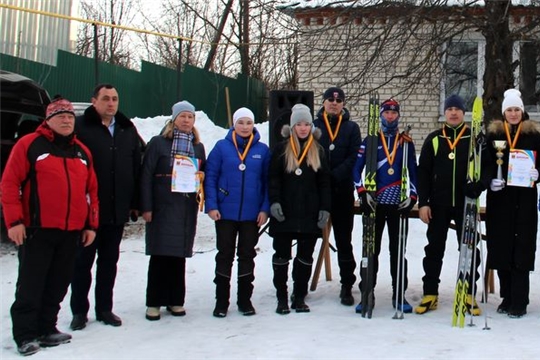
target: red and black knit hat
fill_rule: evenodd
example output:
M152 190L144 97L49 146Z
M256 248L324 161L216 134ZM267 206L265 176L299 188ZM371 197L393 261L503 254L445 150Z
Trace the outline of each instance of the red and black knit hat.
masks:
M399 115L400 111L400 105L395 99L391 98L386 100L380 105L380 113L381 115L384 111L391 110L398 112Z
M46 116L45 120L48 120L54 116L61 113L70 113L75 116L74 108L71 102L61 97L55 97L51 103L47 107L46 112Z

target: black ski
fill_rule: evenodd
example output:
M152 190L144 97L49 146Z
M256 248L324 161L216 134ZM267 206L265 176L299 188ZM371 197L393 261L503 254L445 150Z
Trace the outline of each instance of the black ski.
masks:
M371 318L374 305L374 268L375 238L375 210L368 215L362 216L363 224L363 238L361 271L362 271L362 309L361 316ZM379 120L379 97L378 93L371 93L369 101L368 133L366 144L366 155L365 178L364 185L368 194L375 200L376 194L377 153L378 144Z

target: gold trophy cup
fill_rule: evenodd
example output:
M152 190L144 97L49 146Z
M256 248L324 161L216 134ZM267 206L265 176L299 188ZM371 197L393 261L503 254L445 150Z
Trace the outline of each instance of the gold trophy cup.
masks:
M497 150L496 155L497 159L496 162L498 166L497 173L497 179L502 180L503 180L502 174L502 170L501 166L503 163L502 157L504 156L503 151L506 147L507 145L507 141L503 140L494 140L493 143L494 148Z

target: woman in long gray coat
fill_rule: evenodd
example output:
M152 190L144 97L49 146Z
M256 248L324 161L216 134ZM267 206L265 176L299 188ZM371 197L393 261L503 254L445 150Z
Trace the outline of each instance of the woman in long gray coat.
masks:
M185 100L173 105L171 119L165 127L161 135L153 137L149 143L144 158L141 179L141 209L143 218L146 222L146 254L150 256L148 272L146 302L147 308L145 317L149 320L160 320L160 306L166 306L173 316L185 316L184 304L185 296L185 259L192 256L192 252L196 229L198 208L198 199L197 182L202 184L205 161L205 149L194 126L195 118L195 107ZM189 172L194 171L193 183L187 182L188 188L182 188L183 183L176 181L181 159L191 159L188 163Z

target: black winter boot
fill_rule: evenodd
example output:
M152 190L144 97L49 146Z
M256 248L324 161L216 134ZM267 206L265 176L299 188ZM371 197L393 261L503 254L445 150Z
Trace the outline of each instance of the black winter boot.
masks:
M248 273L250 274L239 275L238 280L238 285L237 300L238 310L245 316L250 316L256 314L256 312L251 302L251 298L253 291L253 283L254 278L253 273Z
M296 310L296 312L308 312L310 311L309 307L305 304L305 297L308 292L308 282L311 274L312 266L310 265L312 264L295 257L293 265L293 273L294 287L293 294L291 297L292 302L291 304L291 308Z
M230 291L230 278L217 274L213 282L216 284L216 304L215 308L213 312L213 316L218 317L226 317L229 305Z
M293 309L298 313L310 312L310 308L309 307L305 302L305 300L304 296L299 296L297 297L294 293L291 297L292 302L291 303L291 308Z
M290 312L288 301L288 294L287 287L289 259L279 258L274 256L272 260L272 264L274 273L273 282L276 289L276 296L278 300L278 304L276 309L276 313L281 314L289 314Z
M340 295L341 300L341 304L348 306L353 306L355 301L353 296L352 295L352 287L350 286L342 285Z

